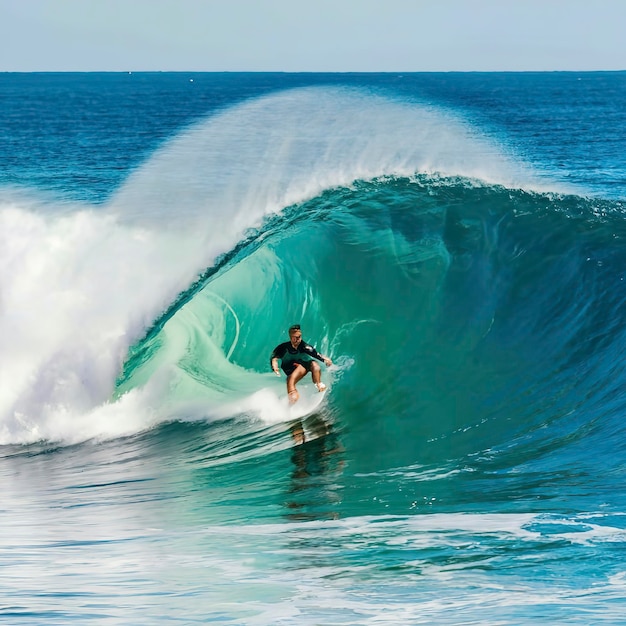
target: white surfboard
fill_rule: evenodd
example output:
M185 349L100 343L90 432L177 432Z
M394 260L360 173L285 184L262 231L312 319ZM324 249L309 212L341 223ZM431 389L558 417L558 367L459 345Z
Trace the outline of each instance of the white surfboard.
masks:
M296 403L289 406L290 419L304 418L316 412L322 405L329 390L328 386L322 393L313 385L300 385L298 389L300 397Z

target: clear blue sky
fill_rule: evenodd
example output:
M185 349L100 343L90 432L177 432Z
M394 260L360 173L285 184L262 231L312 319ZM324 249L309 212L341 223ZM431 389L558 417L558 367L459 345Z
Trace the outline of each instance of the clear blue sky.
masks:
M626 0L0 0L0 71L125 71L156 70L223 71L381 71L606 70L626 69Z

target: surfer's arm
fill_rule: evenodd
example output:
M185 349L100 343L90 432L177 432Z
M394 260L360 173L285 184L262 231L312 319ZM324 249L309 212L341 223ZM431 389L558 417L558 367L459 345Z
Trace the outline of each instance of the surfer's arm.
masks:
M278 368L278 358L276 357L272 357L271 360L271 365L272 369L277 376L281 376Z
M315 358L323 362L327 366L332 366L332 360L318 352L314 347L309 345L310 344L305 344L303 348L308 353Z
M281 376L278 367L278 363L284 354L285 353L284 344L281 344L274 349L271 355L270 360L270 364L272 369L277 376Z
M332 361L330 358L320 354L321 359L327 367L330 367L332 365Z

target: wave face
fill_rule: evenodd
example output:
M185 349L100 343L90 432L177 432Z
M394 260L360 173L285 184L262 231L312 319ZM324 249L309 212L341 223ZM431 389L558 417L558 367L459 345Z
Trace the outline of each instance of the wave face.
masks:
M200 397L205 401L200 414L211 415L211 407L265 386L280 395L283 387L268 374L268 354L294 320L302 323L306 337L339 364L331 399L332 411L361 443L360 471L455 459L498 453L500 463L538 462L542 467L583 462L587 452L575 442L591 433L609 450L616 442L610 435L624 407L619 391L626 379L619 355L624 339L624 217L615 203L588 200L577 196L556 196L473 183L466 179L419 176L411 178L388 177L327 191L271 219L190 289L135 349L119 382L119 393L140 386L168 371L168 391L159 401L177 406L181 417ZM239 409L247 414L279 412L278 407L257 404ZM372 457L369 441L376 441L377 455Z

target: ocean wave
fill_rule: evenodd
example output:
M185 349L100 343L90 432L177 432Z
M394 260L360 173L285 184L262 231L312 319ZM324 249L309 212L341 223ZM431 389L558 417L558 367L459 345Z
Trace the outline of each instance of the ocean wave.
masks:
M302 323L306 338L343 365L331 395L332 413L350 421L350 428L380 442L406 432L410 440L429 442L421 454L435 463L445 456L491 455L494 467L507 466L507 449L514 445L517 458L539 459L585 435L609 406L599 398L615 395L614 415L622 408L617 393L625 374L617 359L623 340L622 214L619 205L579 197L538 194L456 178L420 176L409 178L388 177L328 191L271 219L213 267L179 299L134 349L118 382L118 395L156 380L164 391L158 403L180 419L241 414L254 418L282 415L276 402L284 387L268 370L268 354L294 320ZM409 444L404 450L382 448L390 466L412 463L414 451ZM254 394L261 388L268 392L267 403ZM249 405L234 400L243 397L255 398Z
M26 209L14 198L2 208L2 279L3 391L0 413L2 441L75 440L131 434L167 420L223 417L234 412L256 414L239 401L267 387L267 353L294 320L302 321L308 338L344 364L332 403L367 407L366 424L392 413L388 426L396 429L411 415L423 416L410 429L433 442L491 422L505 396L520 405L529 388L552 385L551 371L571 361L590 342L581 340L591 327L601 345L617 346L621 323L606 312L620 305L619 248L621 205L537 191L527 168L459 119L431 107L356 90L316 88L285 92L241 104L194 126L164 146L133 174L108 206L59 212ZM275 379L270 412L281 387ZM538 358L553 359L535 371ZM544 411L530 421L543 424ZM581 346L566 350L579 337Z

